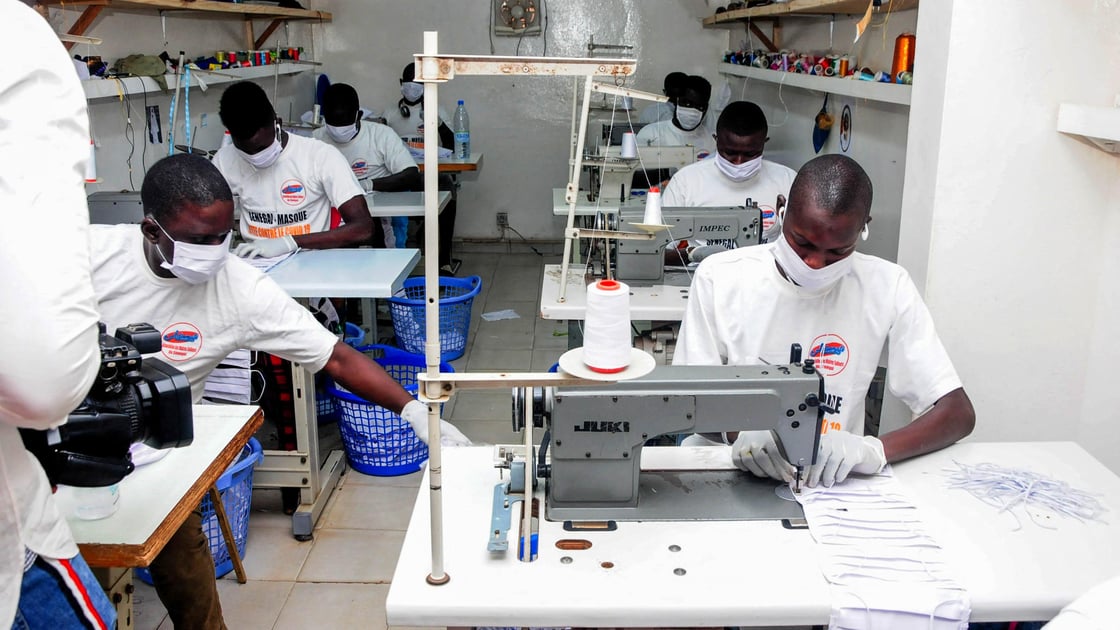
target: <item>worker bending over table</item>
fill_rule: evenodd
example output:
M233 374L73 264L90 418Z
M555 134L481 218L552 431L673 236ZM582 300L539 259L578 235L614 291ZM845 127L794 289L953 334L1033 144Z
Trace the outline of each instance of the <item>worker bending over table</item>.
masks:
M703 123L708 110L711 93L711 84L701 76L691 75L686 78L677 97L672 119L649 124L642 128L636 135L637 146L682 146L689 145L695 147L697 161L710 157L715 150L715 142L709 127Z
M139 225L93 226L90 238L93 282L102 319L110 331L132 322L147 322L162 332L162 357L188 376L196 404L203 394L203 383L213 368L234 349L245 348L267 352L304 365L313 372L322 371L357 395L400 414L423 441L427 441L427 406L417 401L372 360L341 342L267 276L229 253L233 212L232 192L220 172L208 161L196 155L180 154L163 159L149 169L140 192L146 218ZM150 571L159 596L177 630L224 628L215 582L214 567L198 510L192 513L152 563ZM442 422L443 444L470 443L454 426Z
M826 410L816 463L810 468L808 486L831 486L853 473L876 474L887 464L943 448L970 434L976 422L974 409L936 332L930 314L907 272L896 264L855 251L860 238L866 238L871 218L872 184L866 173L854 160L838 154L814 158L801 168L793 183L784 216L780 215L781 237L766 245L719 252L705 259L696 270L673 361L675 365L751 365L788 363L791 344L799 343L824 378ZM734 464L759 476L791 481L795 470L779 450L770 431L746 431L733 435L690 436L684 444L699 444L710 440L731 442ZM864 400L885 344L888 350L887 376L890 388L918 417L906 426L879 437L864 436Z

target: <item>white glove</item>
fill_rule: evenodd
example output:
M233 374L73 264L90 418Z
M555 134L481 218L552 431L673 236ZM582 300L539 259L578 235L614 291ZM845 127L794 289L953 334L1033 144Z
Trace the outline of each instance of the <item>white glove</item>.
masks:
M256 240L239 244L234 250L234 254L243 258L261 257L270 258L296 251L298 247L292 236L286 235L282 237Z
M716 253L727 251L727 247L723 245L704 245L693 248L689 253L689 262L696 263L700 262L709 256Z
M822 483L825 487L832 487L835 483L844 481L850 473L873 474L880 472L887 463L882 442L873 436L858 436L846 431L831 430L820 437L817 461L811 468L807 485L812 488Z
M402 410L400 415L410 426L420 440L428 445L428 406L417 400L412 400ZM440 434L441 432L441 446L470 446L473 442L452 424L441 419Z
M749 471L759 477L768 477L790 483L796 470L782 455L774 439L771 431L740 431L732 447L732 461L740 469Z

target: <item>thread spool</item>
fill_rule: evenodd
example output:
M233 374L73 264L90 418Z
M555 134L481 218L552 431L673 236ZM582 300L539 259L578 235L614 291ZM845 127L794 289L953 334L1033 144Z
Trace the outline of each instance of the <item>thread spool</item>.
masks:
M631 358L631 340L629 312L630 293L627 284L614 280L604 279L589 285L587 289L583 355L583 361L587 368L594 372L605 374L621 372L629 366Z
M320 115L321 109L319 104L313 104L313 111L312 120L313 124L317 125L321 124Z
M86 183L97 183L97 177L95 159L95 144L93 139L91 137L89 144L89 158L86 165L85 180Z
M646 204L643 219L643 223L647 225L663 225L661 198L659 187L653 185L649 190L646 196Z
M902 33L896 38L892 62L891 76L897 76L902 72L913 72L915 45L915 35L911 33Z
M635 133L631 132L624 132L621 145L621 157L631 159L638 157L638 153Z

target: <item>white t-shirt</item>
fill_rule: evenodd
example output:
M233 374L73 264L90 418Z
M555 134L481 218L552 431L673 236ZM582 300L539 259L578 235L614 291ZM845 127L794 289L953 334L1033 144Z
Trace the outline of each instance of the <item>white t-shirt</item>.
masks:
M682 146L689 145L696 148L696 157L698 161L714 156L716 151L714 135L702 122L697 128L690 132L676 128L671 119L649 124L643 128L637 133L636 140L638 146Z
M369 181L393 175L417 166L398 134L389 126L363 120L356 136L347 143L336 143L329 135L325 127L321 127L313 132L313 137L337 148L347 160L355 176L365 189L369 189Z
M419 103L414 106L409 106L410 113L408 117L401 116L399 105L395 101L391 106L386 108L385 113L386 125L392 128L399 137L418 137L423 136L423 127L424 113L423 108ZM441 122L451 128L451 116L441 105L438 110L438 115Z
M303 365L315 373L326 365L338 339L317 322L313 315L289 296L270 278L232 254L216 277L197 286L176 278L163 278L154 274L144 257L142 233L137 225L91 226L90 250L94 284L102 319L111 335L118 327L132 323L149 323L162 333L162 352L155 356L185 373L190 380L194 401L201 399L206 379L215 366L232 352L241 348L263 351Z
M784 195L788 200L790 188L797 172L787 167L764 159L760 170L754 177L742 182L732 181L719 170L716 161L712 159L683 167L671 179L662 195L662 206L670 207L742 206L749 197L761 208L765 241L777 235L776 205L778 194Z
M852 271L832 287L812 294L784 279L777 270L772 252L774 244L721 252L702 261L694 275L674 357L673 365L751 365L788 363L791 343L801 344L803 360L812 358L825 378L826 404L840 411L827 417L823 432L836 429L863 434L865 397L886 343L888 350L888 380L892 392L907 404L915 414L922 413L943 396L963 385L936 333L931 316L907 272L899 266L876 257L854 252Z
M247 241L324 232L330 230L330 210L364 193L344 156L335 148L315 139L289 134L288 141L277 161L267 168L258 169L244 159L233 145L222 147L212 160L228 182L234 194L240 197L241 210L240 229L242 238Z
M0 210L5 220L0 233L0 267L4 273L0 295L0 461L0 628L10 628L15 617L24 570L25 548L50 559L70 558L79 554L69 528L52 499L50 485L38 461L24 448L18 427L44 430L60 424L85 396L101 363L97 343L97 311L89 274L88 217L83 179L90 149L85 95L71 60L47 21L22 2L0 2L0 24L4 24L5 46L28 56L0 75Z

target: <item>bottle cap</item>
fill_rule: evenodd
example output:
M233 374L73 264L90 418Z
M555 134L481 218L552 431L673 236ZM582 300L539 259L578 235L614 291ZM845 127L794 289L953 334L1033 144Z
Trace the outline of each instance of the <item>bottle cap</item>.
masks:
M458 101L458 105L464 105L464 101L461 99L459 100Z

